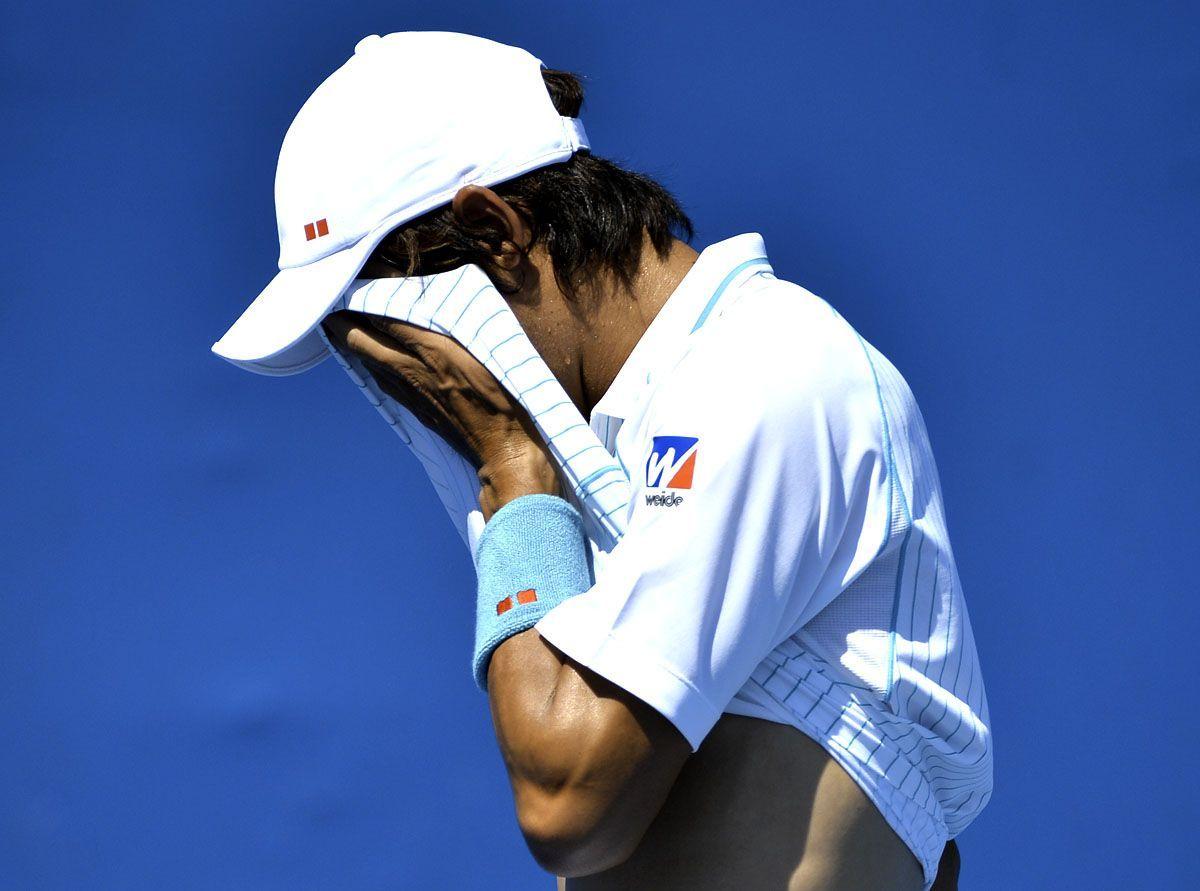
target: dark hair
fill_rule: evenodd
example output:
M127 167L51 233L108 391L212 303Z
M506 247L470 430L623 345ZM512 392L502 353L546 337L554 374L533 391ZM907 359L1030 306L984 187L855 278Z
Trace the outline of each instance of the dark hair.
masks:
M676 200L658 182L582 150L567 161L538 169L492 188L526 219L533 232L532 244L542 244L550 257L559 288L569 296L575 295L580 285L599 271L609 271L627 286L639 266L646 236L660 257L665 256L675 234L690 241L694 227ZM422 216L389 233L376 249L375 256L409 275L438 272L470 262L487 267L486 259L498 246L487 242L495 234L466 226L456 219L448 204ZM569 73L546 69L541 73L555 108L562 115L576 118L583 102L583 89L578 77Z

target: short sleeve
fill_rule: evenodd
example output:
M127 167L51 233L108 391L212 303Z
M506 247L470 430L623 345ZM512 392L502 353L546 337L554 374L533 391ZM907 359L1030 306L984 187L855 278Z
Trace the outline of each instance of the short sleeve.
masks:
M618 449L630 474L633 494L627 533L606 560L593 588L557 607L538 623L539 633L568 656L628 691L666 716L696 749L761 660L844 589L876 557L889 527L888 467L878 395L870 368L853 331L844 325L813 349L789 352L733 329L696 346L659 384L635 429L622 431Z

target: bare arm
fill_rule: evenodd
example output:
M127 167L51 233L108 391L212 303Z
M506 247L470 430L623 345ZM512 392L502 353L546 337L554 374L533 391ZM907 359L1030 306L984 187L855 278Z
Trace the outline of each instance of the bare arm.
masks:
M496 734L512 785L519 824L533 855L544 868L567 877L593 873L620 864L631 854L660 809L691 749L680 733L656 711L599 676L571 662L532 629L509 639L494 652L489 671L489 695Z
M544 868L562 875L585 875L615 866L630 855L657 814L691 749L680 733L656 711L609 682L566 658L532 629L509 638L494 651L489 667L488 688L496 734L512 785L519 823L532 853ZM510 501L527 494L558 494L558 480L551 461L527 417L484 367L451 339L408 325L353 313L338 313L326 320L327 333L363 358L384 391L416 411L423 421L478 461L482 508L486 519Z

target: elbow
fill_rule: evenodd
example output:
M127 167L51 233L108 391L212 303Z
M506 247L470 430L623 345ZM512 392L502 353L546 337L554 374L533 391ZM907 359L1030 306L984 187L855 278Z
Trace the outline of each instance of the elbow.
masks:
M629 858L636 848L646 827L634 827L618 819L613 811L568 788L556 790L530 789L520 790L517 796L517 816L519 825L529 850L539 866L552 874L569 878L594 874L618 866Z

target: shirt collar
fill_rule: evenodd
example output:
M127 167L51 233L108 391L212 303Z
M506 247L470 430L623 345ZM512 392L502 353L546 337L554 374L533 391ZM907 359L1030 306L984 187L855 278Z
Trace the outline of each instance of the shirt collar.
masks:
M593 424L597 415L624 420L645 397L646 389L657 371L673 367L685 349L689 336L703 325L720 302L723 294L739 280L771 269L761 234L751 233L733 237L707 247L668 298L635 346L608 389L594 407L592 413Z

